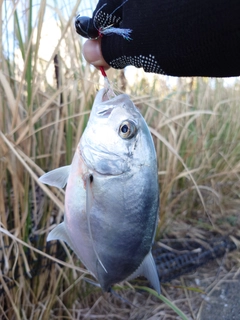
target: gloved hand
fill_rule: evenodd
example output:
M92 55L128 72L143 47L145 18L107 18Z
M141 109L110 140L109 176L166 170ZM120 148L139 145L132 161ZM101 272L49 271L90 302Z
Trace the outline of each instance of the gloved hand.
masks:
M83 49L83 54L86 60L91 64L98 68L103 66L106 69L111 68L104 59L102 55L101 46L101 37L103 37L104 33L114 26L114 28L119 27L121 20L123 1L121 0L119 1L114 1L107 3L103 1L99 1L98 5L96 9L93 13L93 18L78 15L75 21L75 25L77 33L86 38L91 39L96 41L88 41L84 44Z
M109 65L117 69L121 69L128 65L133 65L137 67L143 67L146 72L164 73L155 57L151 54L147 48L155 40L149 36L149 24L155 27L155 22L151 21L154 19L152 10L153 0L148 1L142 0L135 1L129 0L125 1L121 0L110 1L100 0L95 11L94 10L92 19L85 17L78 16L75 23L76 31L81 35L88 38L95 39L102 36L102 39L94 43L87 43L84 47L84 54L89 62L93 62L95 66L100 66L99 63L103 63L106 68ZM114 33L108 30L109 25L117 28ZM143 46L144 40L148 39L149 44L145 42L145 49ZM125 55L125 52L130 52L132 55ZM109 62L104 61L103 56ZM102 51L103 57L99 55ZM98 49L101 44L101 51ZM109 58L116 56L116 59ZM147 7L146 11L143 7ZM105 35L106 31L109 33ZM119 30L117 35L117 30Z
M98 38L98 40L90 40L85 43L83 51L86 60L97 67L101 66L121 69L128 65L142 68L147 72L159 73L176 76L209 76L213 77L236 76L240 74L240 21L239 17L240 5L240 0L180 0L100 0L91 18L76 17L76 30L80 35L90 38ZM131 30L127 37L121 36L121 30ZM108 33L110 24L120 31Z
M104 1L100 0L93 14L93 18L78 15L75 21L75 25L77 33L86 38L91 39L96 41L88 41L84 44L83 49L83 54L86 60L91 64L98 68L102 66L106 69L110 68L109 64L105 61L102 55L101 46L101 38L105 35L103 34L114 27L116 31L119 26L119 24L122 20L122 7L126 1L114 1L107 3Z

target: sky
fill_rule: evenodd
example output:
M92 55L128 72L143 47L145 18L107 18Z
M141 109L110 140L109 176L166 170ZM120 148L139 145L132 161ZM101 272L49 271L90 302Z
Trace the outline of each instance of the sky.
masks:
M13 32L14 34L14 27L13 4L17 2L17 10L22 34L26 34L27 27L24 23L25 18L29 0L19 0L15 1L5 0L2 5L3 17L3 30L2 34L3 38L3 43L4 51L6 55L11 57L12 54L17 45L14 41ZM44 18L44 22L51 25L56 19L56 15L51 8L57 6L65 18L68 19L75 4L75 1L71 0L65 0L61 1L57 0L47 0L47 7ZM86 15L90 16L95 7L96 1L94 0L82 0L78 11L76 14ZM32 0L33 6L33 23L37 20L36 17L40 4L41 0ZM50 34L51 30L50 28L49 32Z

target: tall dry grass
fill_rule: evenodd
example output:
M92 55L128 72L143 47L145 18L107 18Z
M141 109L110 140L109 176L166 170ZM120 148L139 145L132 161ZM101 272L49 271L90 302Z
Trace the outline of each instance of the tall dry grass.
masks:
M101 82L99 73L86 65L81 56L81 42L73 27L73 21L81 0L73 3L68 19L64 17L57 2L40 1L37 5L34 1L28 0L15 3L10 1L0 2L0 39L0 217L0 246L1 264L0 319L81 319L85 318L134 319L148 319L155 314L163 315L170 314L173 318L176 313L147 293L136 292L128 286L118 290L138 308L133 307L114 297L103 296L100 291L82 280L85 271L65 245L62 261L52 264L57 246L46 248L46 236L53 225L58 224L63 218L64 192L39 184L38 177L44 172L70 163L77 144L86 125L95 93ZM150 82L146 77L139 79L131 86L122 72L110 70L109 77L117 91L126 90L144 115L149 125L155 141L159 165L159 180L161 188L161 216L157 236L157 241L167 234L182 237L186 236L203 238L209 230L220 233L239 235L239 208L240 135L239 122L240 84L238 80L233 87L226 87L221 79L179 79L176 88L169 88L162 77L154 76ZM56 24L56 45L44 48L45 26L49 30ZM44 20L49 9L54 17L52 21ZM47 61L42 56L41 51L47 51ZM48 264L39 269L38 264ZM33 263L38 271L34 274ZM8 31L11 22L13 31Z

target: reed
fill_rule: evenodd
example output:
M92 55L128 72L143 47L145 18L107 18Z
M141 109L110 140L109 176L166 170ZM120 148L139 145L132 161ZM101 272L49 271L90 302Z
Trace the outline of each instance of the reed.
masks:
M86 64L81 55L82 42L74 30L73 21L81 1L73 2L67 19L62 13L59 3L46 0L40 1L37 5L33 0L16 2L0 1L0 77L0 260L1 264L0 319L81 319L85 318L134 319L148 319L155 314L176 314L166 304L162 304L149 292L135 292L131 285L115 289L125 298L139 307L130 306L113 296L104 295L96 288L83 281L85 270L69 249L63 243L63 260L53 258L58 245L46 248L46 237L52 227L63 219L64 204L64 192L40 184L37 178L45 172L70 163L77 144L86 125L96 90L102 83L101 75ZM208 230L223 233L233 233L239 236L239 208L240 134L239 122L240 84L238 80L233 87L226 87L222 79L179 79L175 88L169 87L163 77L156 76L139 78L132 86L122 71L111 70L107 73L116 90L120 92L125 90L143 113L154 137L159 166L159 181L161 188L161 198L160 221L157 234L157 241L168 234L203 238ZM36 276L30 268L30 263L40 263L44 259L46 266ZM49 34L52 27L54 31L54 45L44 43L47 29ZM45 51L47 59L41 54Z

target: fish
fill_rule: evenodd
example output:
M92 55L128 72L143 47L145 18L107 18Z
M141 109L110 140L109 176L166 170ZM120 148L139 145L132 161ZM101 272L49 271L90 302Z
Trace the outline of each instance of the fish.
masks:
M65 209L63 222L58 225L48 234L47 241L62 240L70 247L96 280L98 285L106 292L111 291L112 286L120 282L133 279L141 275L147 278L153 288L160 294L160 282L155 263L151 251L158 223L159 201L159 189L156 153L152 137L146 122L138 109L126 94L120 94L114 97L108 98L104 87L96 95L87 125L77 146L71 165L58 168L46 173L39 178L39 182L60 188L66 187L65 194Z

